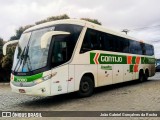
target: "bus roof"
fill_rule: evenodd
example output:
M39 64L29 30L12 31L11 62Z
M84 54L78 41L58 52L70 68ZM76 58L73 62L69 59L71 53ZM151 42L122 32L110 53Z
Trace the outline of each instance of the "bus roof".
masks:
M34 26L24 31L25 32L27 32L42 28L49 27L53 25L60 24L74 24L82 26L86 26L93 29L104 32L118 36L133 40L140 41L138 42L142 42L144 41L138 40L136 39L127 35L123 34L119 32L115 32L111 30L105 28L100 25L95 24L84 20L74 19L64 19L62 20L58 20L44 23L37 25ZM147 43L147 42L143 42L145 43ZM148 44L150 44L149 42Z

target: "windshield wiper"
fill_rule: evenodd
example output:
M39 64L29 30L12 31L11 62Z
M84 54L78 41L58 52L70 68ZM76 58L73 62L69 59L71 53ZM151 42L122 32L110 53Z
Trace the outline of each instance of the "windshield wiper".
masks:
M18 57L19 58L14 69L14 73L16 69L18 70L20 67L22 63L22 61L24 57L24 52L26 48L25 46L22 52L21 56L20 53L18 53ZM19 68L17 69L17 66L18 66L19 62L20 62ZM19 50L18 51L19 52ZM19 46L18 46L19 47ZM19 48L18 48L19 49Z
M24 54L24 61L23 61L22 71L26 63L27 63L27 67L29 72L32 70L32 67L31 67L30 56L28 55L28 52L29 52L29 45L27 46L25 54ZM27 60L29 61L27 62ZM28 63L29 62L29 63Z

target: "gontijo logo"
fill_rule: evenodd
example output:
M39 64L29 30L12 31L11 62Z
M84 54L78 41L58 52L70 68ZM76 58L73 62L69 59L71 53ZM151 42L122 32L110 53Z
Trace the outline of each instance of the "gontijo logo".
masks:
M119 62L122 62L122 57L118 57L110 56L101 56L101 61L104 62L117 62L115 63Z
M96 53L91 52L90 55L90 64L130 64L130 72L138 72L138 68L139 64L155 64L155 59L150 57L146 57L134 56L116 55L112 54Z
M107 54L99 53L90 53L90 64L126 64L127 63L127 59L126 56L118 55Z

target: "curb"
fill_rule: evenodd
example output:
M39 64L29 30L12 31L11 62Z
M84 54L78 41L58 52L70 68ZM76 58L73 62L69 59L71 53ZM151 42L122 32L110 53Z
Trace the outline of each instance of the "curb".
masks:
M0 83L0 85L10 85L10 83Z

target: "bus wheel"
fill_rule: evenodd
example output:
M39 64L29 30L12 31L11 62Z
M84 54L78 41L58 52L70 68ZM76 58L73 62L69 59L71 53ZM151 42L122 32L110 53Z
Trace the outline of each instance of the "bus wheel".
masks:
M87 76L83 76L80 83L80 87L78 92L78 96L81 97L87 97L92 95L93 94L94 86L93 80L89 77Z
M141 70L139 74L139 80L138 78L139 82L143 82L145 80L145 76L143 72Z
M147 81L149 76L149 72L147 70L144 76L145 78L144 77L145 81Z

